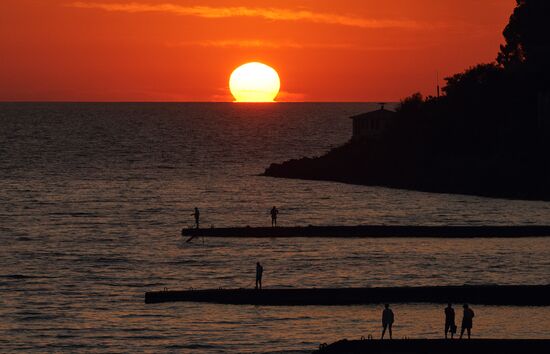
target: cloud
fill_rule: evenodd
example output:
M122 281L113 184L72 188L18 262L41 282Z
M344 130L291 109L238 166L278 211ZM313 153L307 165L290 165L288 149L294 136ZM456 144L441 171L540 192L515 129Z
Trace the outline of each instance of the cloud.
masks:
M180 47L193 47L216 48L224 49L225 48L244 48L281 49L311 49L334 50L346 50L364 52L397 51L409 51L432 48L435 45L427 43L424 44L376 46L354 43L299 43L291 41L284 41L278 42L259 39L229 39L225 40L207 40L197 41L169 42L164 45L171 48Z
M276 99L277 102L303 102L307 100L307 95L303 93L292 92L284 91L280 91Z
M277 102L304 102L308 100L308 96L303 93L296 93L284 91L280 91L275 100ZM219 90L221 92L210 96L209 101L214 102L234 102L235 100L230 93L223 93L228 91L227 87Z
M329 43L300 43L289 41L278 42L255 39L244 39L240 40L216 40L194 41L171 43L167 43L167 46L171 47L188 46L211 47L224 48L253 48L276 49L290 48L291 49L352 49L356 47L355 45L345 43L341 44Z
M416 29L424 26L415 21L407 20L372 19L336 14L315 12L306 10L295 10L279 8L257 8L240 6L232 7L190 6L186 6L168 3L162 4L150 4L133 2L123 3L108 3L76 1L68 4L69 7L84 9L96 9L114 12L139 13L151 12L168 13L179 15L206 18L252 17L275 21L303 21L331 25L338 25L354 27L375 29L386 28L395 28Z

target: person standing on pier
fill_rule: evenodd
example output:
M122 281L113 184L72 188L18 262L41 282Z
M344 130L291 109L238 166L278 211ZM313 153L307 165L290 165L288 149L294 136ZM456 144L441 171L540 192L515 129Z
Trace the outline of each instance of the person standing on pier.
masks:
M463 315L460 338L461 340L466 329L467 330L467 334L469 340L471 336L471 331L473 324L473 319L475 315L473 309L469 308L468 304L464 304L463 306L464 310Z
M451 339L453 339L455 332L456 334L457 327L455 323L455 312L453 308L451 303L448 303L448 305L445 309L445 339L449 338L448 337L448 333L450 333L451 337Z
M263 266L259 263L261 262L257 262L256 267L256 284L255 289L262 289L262 282L263 270Z
M195 224L195 228L198 229L200 224L200 212L198 208L196 206L194 209L194 213L190 214L194 216Z
M271 216L272 223L272 227L276 227L277 221L277 216L279 212L277 208L274 205L270 212Z
M389 304L384 305L385 309L383 310L382 317L382 321L383 329L381 339L383 339L386 331L388 328L389 332L390 339L392 339L392 326L394 322L394 315L393 311L389 308Z

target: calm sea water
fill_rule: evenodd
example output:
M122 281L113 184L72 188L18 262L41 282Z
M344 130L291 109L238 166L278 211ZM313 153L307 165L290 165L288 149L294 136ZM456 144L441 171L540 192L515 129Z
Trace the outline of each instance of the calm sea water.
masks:
M254 105L220 104L0 104L0 351L89 352L268 352L316 349L319 343L379 333L380 306L328 307L273 307L231 306L179 303L146 306L142 300L146 290L218 287L249 287L254 279L254 264L258 259L265 265L265 287L377 286L471 284L550 284L550 239L487 240L274 239L270 240L212 239L185 245L179 235L180 229L192 225L192 207L200 207L204 226L268 225L271 205L280 208L280 225L337 224L550 224L550 202L501 200L457 195L434 194L334 183L275 179L257 176L271 163L304 156L316 156L350 138L351 124L348 116L376 108L371 104L284 104ZM544 306L527 308L475 306L474 335L483 337L550 338L550 310ZM396 337L441 337L442 309L438 304L396 305Z

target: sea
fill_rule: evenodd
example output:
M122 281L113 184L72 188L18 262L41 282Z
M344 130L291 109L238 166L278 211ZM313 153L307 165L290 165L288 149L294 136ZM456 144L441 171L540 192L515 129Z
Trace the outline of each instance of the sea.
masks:
M0 103L0 352L177 353L308 353L322 343L380 335L381 305L284 307L187 303L144 304L145 291L168 289L252 288L257 260L264 264L264 288L454 285L473 284L550 284L550 238L503 239L198 239L186 244L180 231L193 226L193 207L200 207L202 227L269 226L271 206L278 206L280 226L384 224L389 225L521 225L550 224L550 202L495 199L463 195L439 194L328 182L268 178L260 175L270 164L296 158L317 156L349 140L352 131L350 116L378 108L373 103L287 103L265 104L203 103ZM474 338L550 338L550 311L549 307L475 306ZM444 330L442 304L391 304L396 317L394 338L441 338ZM456 304L458 321L461 317L460 304Z

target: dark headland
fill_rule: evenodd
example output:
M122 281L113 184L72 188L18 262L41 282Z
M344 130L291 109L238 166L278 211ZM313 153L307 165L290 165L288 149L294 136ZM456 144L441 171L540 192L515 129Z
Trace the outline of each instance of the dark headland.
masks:
M550 285L511 285L507 286L489 285L470 285L466 286L393 287L381 288L320 288L298 289L215 289L171 291L154 291L145 293L145 303L151 303L174 302L178 301L244 305L299 306L310 305L348 305L377 304L386 302L395 303L466 303L488 305L543 306L550 306Z
M520 1L503 33L505 40L495 62L478 65L447 78L441 95L425 97L417 93L402 100L394 115L382 110L354 123L354 137L347 143L328 152L324 156L286 161L280 164L273 164L263 172L265 176L314 180L322 180L432 192L453 193L515 199L550 200L550 64L550 36L546 35L550 1Z
M314 352L319 354L344 353L352 354L356 353L385 354L383 353L394 354L398 353L405 354L451 354L480 353L487 354L491 353L506 354L540 354L550 352L550 340L537 340L523 339L519 340L501 339L442 340L414 339L406 339L402 340L342 340L332 344L325 346Z
M181 229L182 236L191 238L198 237L223 237L256 238L295 237L329 237L352 238L387 238L391 237L406 238L417 238L421 237L438 238L512 238L535 237L550 237L550 226L535 225L515 226L419 226L360 225L356 226L319 226L297 227L244 227L222 228L188 229Z

